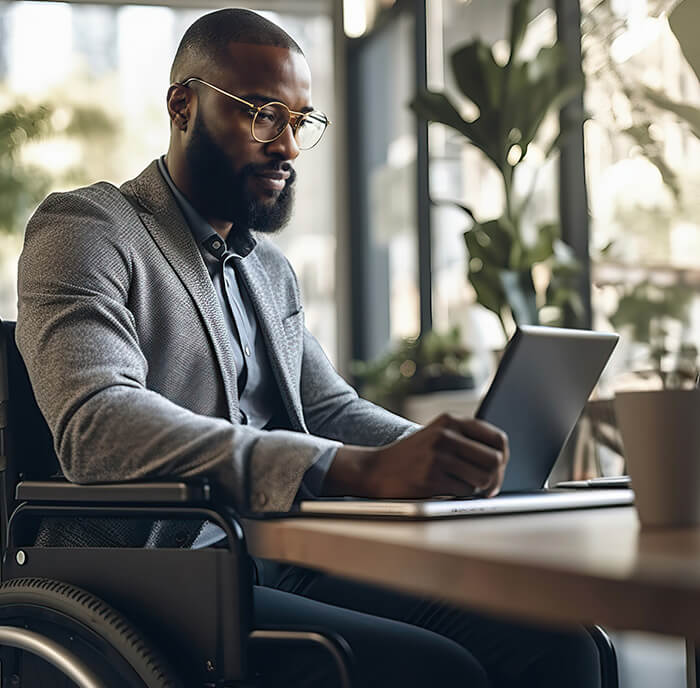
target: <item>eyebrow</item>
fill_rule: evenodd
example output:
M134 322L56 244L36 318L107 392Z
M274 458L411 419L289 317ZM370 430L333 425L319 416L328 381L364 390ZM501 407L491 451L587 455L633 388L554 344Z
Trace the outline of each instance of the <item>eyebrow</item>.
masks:
M274 97L267 95L253 93L251 94L245 94L240 96L240 97L250 101L257 102L263 105L270 102L283 102ZM304 106L299 112L307 113L314 111L315 108L309 106Z

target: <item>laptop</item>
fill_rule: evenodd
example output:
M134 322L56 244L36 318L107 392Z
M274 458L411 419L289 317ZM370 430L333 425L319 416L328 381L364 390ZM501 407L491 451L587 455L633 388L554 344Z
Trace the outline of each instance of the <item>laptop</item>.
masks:
M500 494L494 497L402 499L325 498L300 502L296 511L298 515L324 515L418 519L625 505L633 503L634 495L624 479L603 483L604 487L581 489L579 484L566 488L545 489L547 479L560 453L576 423L619 338L617 334L580 330L521 325L509 341L491 385L475 416L502 428L509 436L510 456Z

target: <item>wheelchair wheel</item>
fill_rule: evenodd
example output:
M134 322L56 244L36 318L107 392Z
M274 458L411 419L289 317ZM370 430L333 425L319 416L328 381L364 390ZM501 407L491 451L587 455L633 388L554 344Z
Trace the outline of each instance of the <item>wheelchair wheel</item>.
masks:
M3 665L3 686L9 672L15 673L19 682L6 684L33 688L40 686L65 687L98 685L102 688L182 688L182 684L159 654L152 649L136 629L120 614L89 592L59 581L36 578L6 580L0 587L0 645L22 650L21 655L14 654L14 669ZM78 668L84 673L72 673ZM9 656L5 650L2 658Z

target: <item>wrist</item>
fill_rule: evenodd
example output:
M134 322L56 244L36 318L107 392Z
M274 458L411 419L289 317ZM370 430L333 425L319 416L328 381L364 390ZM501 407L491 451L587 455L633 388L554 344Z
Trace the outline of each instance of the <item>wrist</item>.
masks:
M367 467L377 450L375 448L344 445L338 449L324 480L321 493L324 496L353 496L362 497L369 496L369 490L367 480L368 472Z

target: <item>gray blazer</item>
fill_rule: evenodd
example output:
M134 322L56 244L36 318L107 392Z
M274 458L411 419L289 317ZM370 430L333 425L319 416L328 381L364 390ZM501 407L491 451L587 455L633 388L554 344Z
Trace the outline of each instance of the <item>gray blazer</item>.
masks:
M323 449L344 442L366 445L384 445L413 430L412 424L364 400L335 372L315 338L306 330L296 277L288 261L272 243L262 239L240 263L240 275L251 297L267 345L269 357L292 430L264 431L240 424L235 366L220 306L205 264L176 202L154 163L119 189L104 182L70 192L49 195L29 221L19 267L19 311L16 335L38 402L52 432L57 455L67 479L80 483L129 480L160 476L208 476L230 493L233 505L242 510L282 511L289 510L304 474Z

